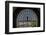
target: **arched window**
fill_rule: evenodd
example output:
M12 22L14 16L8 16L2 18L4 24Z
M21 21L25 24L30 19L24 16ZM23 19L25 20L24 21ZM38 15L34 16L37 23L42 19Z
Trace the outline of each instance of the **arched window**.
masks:
M37 27L38 25L38 18L35 12L31 9L24 9L22 10L21 10L17 17L16 22L16 26L19 27Z

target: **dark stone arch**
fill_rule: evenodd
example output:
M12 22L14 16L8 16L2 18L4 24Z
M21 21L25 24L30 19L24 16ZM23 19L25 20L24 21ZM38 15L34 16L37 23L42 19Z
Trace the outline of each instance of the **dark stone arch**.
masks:
M40 8L30 8L18 7L13 7L13 28L16 28L16 21L17 17L21 10L26 9L31 9L37 14L38 18L38 27L40 27ZM15 8L16 8L16 9L15 10Z

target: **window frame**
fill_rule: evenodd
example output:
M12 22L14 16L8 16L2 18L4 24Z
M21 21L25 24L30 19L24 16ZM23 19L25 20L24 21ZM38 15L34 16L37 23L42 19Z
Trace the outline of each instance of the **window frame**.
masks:
M40 3L36 2L24 2L12 1L5 1L5 34L13 34L24 33L28 33L39 32L44 32L45 30L45 3L42 3L38 2ZM9 32L9 3L21 3L32 4L38 4L43 5L44 9L43 7L44 15L43 13L44 18L43 21L44 19L43 23L44 22L43 26L43 30L35 31L31 31L19 32Z

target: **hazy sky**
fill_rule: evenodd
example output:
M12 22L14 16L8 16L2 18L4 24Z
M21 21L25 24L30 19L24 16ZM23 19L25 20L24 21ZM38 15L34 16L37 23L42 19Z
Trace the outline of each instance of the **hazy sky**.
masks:
M22 21L27 20L27 16L28 16L28 20L32 20L30 19L34 20L37 20L37 16L33 10L29 9L25 9L21 11L17 17L17 21Z

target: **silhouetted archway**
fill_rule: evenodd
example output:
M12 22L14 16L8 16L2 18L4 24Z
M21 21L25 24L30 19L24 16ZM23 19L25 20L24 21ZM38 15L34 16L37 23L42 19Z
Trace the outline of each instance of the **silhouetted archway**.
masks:
M13 28L19 27L17 26L18 22L17 24L18 20L18 16L20 15L21 17L21 13L26 13L27 12L28 14L28 11L33 11L31 12L35 14L32 15L34 15L38 18L36 18L37 20L37 27L41 27L40 26L40 8L31 8L19 7L13 7ZM22 27L36 27L36 26L28 26L30 25L26 26L23 25ZM28 18L28 16L27 16L26 20L27 18L28 20L27 19L26 22L29 21L29 16ZM29 12L30 14L29 15L32 13L30 12ZM26 10L26 12L22 12L25 11ZM19 28L21 26L20 24ZM24 21L20 21L23 22L24 22ZM32 22L32 24L33 24L33 23Z

